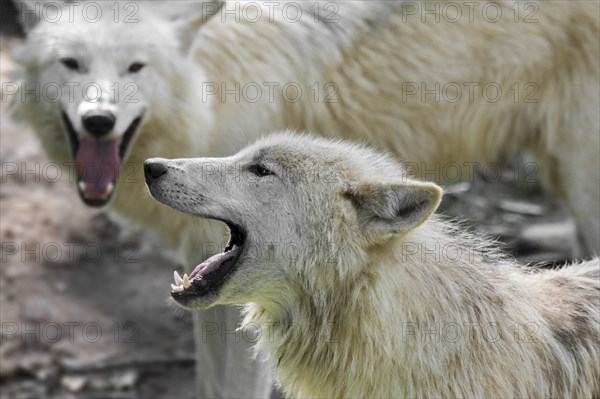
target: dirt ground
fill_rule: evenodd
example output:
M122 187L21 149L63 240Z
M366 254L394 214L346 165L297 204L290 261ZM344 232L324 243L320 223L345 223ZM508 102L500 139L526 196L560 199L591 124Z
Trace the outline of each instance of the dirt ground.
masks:
M83 205L65 173L60 173L44 155L33 133L7 116L7 100L3 95L0 112L0 160L2 167L0 191L0 238L2 245L0 272L0 318L1 322L0 367L0 391L3 398L193 398L193 341L190 315L174 308L167 301L172 272L181 262L180 258L149 233L133 228L103 211L94 210ZM496 236L521 262L548 266L578 257L579 249L574 223L559 200L542 190L537 175L527 181L515 175L515 167L506 167L501 177L488 181L480 174L473 181L447 186L441 213L466 219L471 230ZM2 38L0 51L3 82L8 80L11 67L6 40ZM528 158L520 157L523 166L530 164Z

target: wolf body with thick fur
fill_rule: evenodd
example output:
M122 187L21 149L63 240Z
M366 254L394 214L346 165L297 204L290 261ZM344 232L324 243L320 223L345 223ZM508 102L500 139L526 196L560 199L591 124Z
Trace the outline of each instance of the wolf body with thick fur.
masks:
M188 276L175 276L171 297L182 306L199 310L218 304L247 304L245 326L260 338L258 347L267 353L288 397L361 398L447 397L597 397L600 393L600 264L598 258L552 271L531 271L496 252L491 244L431 215L440 203L441 189L434 184L412 180L395 160L370 149L337 141L285 134L268 137L230 157L168 160L156 158L146 161L148 191L159 201L185 213L226 222L232 233L226 250L201 264Z
M258 21L213 18L202 28L191 53L204 68L210 80L205 83L207 98L212 98L218 133L210 144L218 151L209 155L224 154L223 145L276 129L295 128L338 137L360 139L390 151L411 165L409 173L432 180L456 179L455 165L464 179L471 177L473 164L485 169L505 151L530 150L537 162L527 170L525 178L542 179L567 201L590 252L600 251L600 107L600 81L599 4L552 1L534 3L497 1L480 3L372 1L368 2L337 2L337 11L332 17L329 7L313 18L314 4L305 5L305 17L293 24L277 10L270 14L266 4ZM255 96L256 85L262 88L262 96ZM490 18L491 10L502 18Z

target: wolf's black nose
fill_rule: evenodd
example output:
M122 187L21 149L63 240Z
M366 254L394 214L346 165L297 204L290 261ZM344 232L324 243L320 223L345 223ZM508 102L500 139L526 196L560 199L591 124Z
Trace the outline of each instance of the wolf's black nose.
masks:
M92 111L83 116L82 121L85 128L88 132L94 136L99 137L103 136L109 133L113 128L115 124L116 120L115 116L111 113L107 112L96 112Z
M144 162L144 174L147 185L150 185L153 181L157 179L161 176L167 173L167 168L165 164L159 161L148 160Z

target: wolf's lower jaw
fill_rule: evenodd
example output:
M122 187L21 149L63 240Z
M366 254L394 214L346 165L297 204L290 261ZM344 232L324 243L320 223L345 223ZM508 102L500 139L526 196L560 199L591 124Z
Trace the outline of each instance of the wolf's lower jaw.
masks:
M79 193L86 202L92 201L95 199L89 198L86 195L87 186L84 180L78 180L77 185ZM115 184L113 181L106 186L103 195L98 199L101 201L107 202L110 198L114 190Z
M182 278L175 270L174 275L175 284L171 284L171 296L177 301L184 300L193 297L201 297L211 293L218 289L235 267L242 253L246 235L245 231L238 226L230 222L225 222L230 230L230 240L224 251L211 257L196 267L189 276L186 273Z

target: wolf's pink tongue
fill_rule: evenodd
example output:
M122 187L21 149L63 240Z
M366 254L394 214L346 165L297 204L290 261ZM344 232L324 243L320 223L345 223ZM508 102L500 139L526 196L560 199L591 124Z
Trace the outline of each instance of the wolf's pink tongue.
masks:
M76 170L79 178L84 184L84 189L80 188L84 196L89 199L100 200L106 199L112 191L112 188L120 170L119 149L119 141L115 140L106 141L102 141L91 138L84 138L79 143L75 159L76 165Z
M203 277L212 272L216 270L223 265L223 263L234 256L236 252L235 249L227 252L217 254L209 258L195 268L189 276L189 279L192 280L198 276Z

